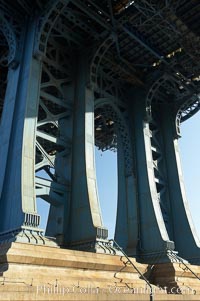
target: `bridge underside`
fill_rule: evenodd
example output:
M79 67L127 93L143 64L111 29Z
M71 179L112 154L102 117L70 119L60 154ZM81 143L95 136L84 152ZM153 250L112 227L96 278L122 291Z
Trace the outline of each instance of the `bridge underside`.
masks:
M18 241L36 244L57 244L69 248L101 252L112 252L112 247L107 240L108 231L103 224L97 190L94 155L94 145L103 150L117 150L118 162L118 203L115 239L128 254L143 262L164 262L170 260L168 254L173 251L192 263L198 263L200 256L200 243L192 223L185 191L179 156L178 139L180 135L180 123L192 116L200 109L200 73L199 50L200 44L198 20L200 19L199 1L113 0L92 1L88 0L41 0L29 1L17 0L14 5L11 1L0 1L0 112L1 116L0 133L0 241ZM50 204L46 235L40 228L40 217L37 211L36 198L41 198Z

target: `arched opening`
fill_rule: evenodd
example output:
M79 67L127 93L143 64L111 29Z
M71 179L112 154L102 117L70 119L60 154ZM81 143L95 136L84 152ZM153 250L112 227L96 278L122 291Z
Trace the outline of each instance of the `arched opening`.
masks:
M200 146L200 141L197 136L200 130L200 112L199 112L185 122L181 124L181 133L182 137L179 141L183 172L187 196L194 224L197 231L198 236L200 239L200 234L199 211L199 200L200 190L199 186L200 174L200 158L199 154Z
M39 214L41 218L40 219L40 223L39 225L40 229L44 230L44 234L46 231L46 230L48 218L50 206L50 204L44 200L44 198L37 196L36 197L37 213ZM47 173L43 170L36 172L36 180L37 178L46 179L50 179L50 178ZM36 187L37 189L37 185L36 183Z
M104 225L108 230L108 234L110 239L114 237L116 221L117 207L117 189L118 185L117 170L117 152L110 151L108 150L103 152L96 147L95 152L96 166L96 170L98 190L99 197Z
M132 153L132 149L130 141L129 134L124 115L126 110L122 109L121 111L112 99L104 98L100 98L95 101L95 112L94 116L95 122L95 144L98 149L102 151L99 156L97 166L97 181L99 185L99 189L104 191L100 195L100 202L103 207L104 212L103 213L104 220L110 217L105 226L110 228L111 234L110 232L109 237L114 237L123 247L127 247L129 243L130 234L129 228L136 228L130 223L130 219L129 215L132 214L132 210L129 210L132 201L131 199L134 194L133 164ZM115 191L112 196L113 200L107 200L107 195L109 199L110 189L110 185L115 185ZM112 182L107 178L105 176L106 169L109 169L109 176L113 177ZM115 157L109 157L109 151L115 151ZM115 197L117 198L117 204L113 202L111 207L109 202L113 201ZM105 152L105 163L101 158ZM108 179L104 186L103 185L105 178ZM114 212L110 213L110 208L112 211L112 205ZM107 165L105 168L102 164ZM103 190L108 190L107 193ZM117 166L115 169L113 165Z
M108 228L108 232L109 238L114 238L116 222L117 206L117 199L118 195L117 188L118 187L117 182L117 126L116 121L113 115L111 107L107 105L101 106L96 107L94 121L95 129L95 141L96 149L95 147L96 170L97 181L99 198L103 221L104 225Z

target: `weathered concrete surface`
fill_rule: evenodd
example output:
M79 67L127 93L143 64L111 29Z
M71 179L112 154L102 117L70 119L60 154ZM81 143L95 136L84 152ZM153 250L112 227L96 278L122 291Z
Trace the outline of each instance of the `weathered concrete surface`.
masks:
M15 301L30 300L40 301L44 300L89 300L93 301L102 300L150 300L148 285L140 277L133 267L126 263L126 258L119 256L107 255L49 247L18 243L5 244L0 247L0 300L3 301L11 300ZM200 300L199 280L195 279L190 271L184 271L182 266L178 264L162 264L154 266L149 273L148 265L136 263L134 258L133 262L141 272L147 276L155 284L162 286L162 290L153 285L154 296L154 300ZM192 269L198 274L200 274L200 268L192 265ZM182 290L182 294L175 294L178 290ZM173 294L169 294L171 289L173 289Z

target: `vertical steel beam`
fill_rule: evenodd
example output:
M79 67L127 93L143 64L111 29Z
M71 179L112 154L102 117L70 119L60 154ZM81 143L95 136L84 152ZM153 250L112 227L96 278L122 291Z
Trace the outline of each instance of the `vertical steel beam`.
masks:
M8 64L7 84L4 102L3 110L1 118L0 129L0 135L1 139L0 150L1 165L0 172L0 197L2 192L7 162L8 156L9 143L12 126L16 97L17 90L20 70L20 65L16 61L17 53L20 47L17 40L16 34L13 27L11 25L8 20L5 19L2 12L0 12L0 30L4 35L5 39L7 40L8 46L7 64Z
M47 227L46 231L46 235L51 237L55 237L59 245L63 245L67 244L69 238L68 236L70 216L71 192L71 182L72 160L72 148L71 141L73 133L73 115L71 112L59 119L58 116L59 137L61 137L69 140L67 147L70 149L66 149L62 152L56 154L55 159L55 173L57 178L57 182L63 186L65 190L64 194L60 195L62 202L55 205L50 201L50 209L48 217ZM62 86L64 103L73 106L74 96L74 82ZM52 201L56 201L56 196L52 194L52 189L50 189L49 198L52 195Z
M117 149L118 171L118 194L117 211L117 215L115 235L115 240L122 246L126 253L132 256L135 256L137 252L138 241L139 237L138 228L138 210L136 184L136 176L132 171L131 175L126 173L125 162L125 154L124 149L126 146L120 136L120 131L117 137L118 148ZM131 144L131 140L127 142Z
M183 175L181 169L180 157L176 135L176 130L174 121L175 117L168 104L162 103L160 106L155 103L152 107L152 116L153 120L147 121L145 117L146 106L145 105L146 92L139 90L133 92L132 97L135 100L129 102L130 121L132 125L132 138L135 142L136 150L137 182L139 217L139 232L138 259L146 262L157 261L163 262L167 260L167 250L175 250L180 253L178 254L192 263L198 263L200 243L195 231L192 221L184 187ZM162 189L158 188L163 185Z
M132 139L135 143L136 152L135 156L137 172L137 191L138 195L139 221L140 225L139 230L138 259L146 262L151 261L151 257L158 255L160 262L167 260L167 249L174 249L174 244L169 238L164 221L159 202L156 187L153 168L153 161L151 147L151 134L148 122L145 121L145 92L137 90L131 94L129 104L129 118L132 129Z
M15 69L9 68L7 79L7 85L5 98L0 127L0 135L1 139L0 150L1 165L0 172L0 196L2 193L7 163L8 157L9 144L10 142L12 127L14 115L14 111L15 107L17 90L19 82L20 65Z
M6 143L8 150L8 157L0 203L1 211L1 224L0 228L2 240L6 236L8 232L17 232L29 230L33 231L39 226L39 218L36 206L34 188L34 184L35 136L35 130L37 115L41 66L41 62L33 57L33 50L36 26L33 20L27 24L27 30L25 36L23 48L23 55L18 69L9 74L9 81L8 86L11 90L6 93L5 106L2 128L5 137L6 123L9 123L9 137ZM9 106L14 117L10 116ZM5 155L1 151L2 159ZM14 90L11 86L14 81ZM6 119L11 120L6 122Z
M163 137L165 145L165 152L167 168L168 182L168 186L169 192L172 211L172 219L173 231L175 246L176 250L178 251L180 256L186 259L192 263L199 263L200 251L200 242L195 230L192 219L186 195L180 157L178 142L177 138L175 138L176 129L175 128L174 118L171 113L168 106L165 106L161 113L162 119L162 129Z
M81 55L77 64L76 79L74 113L73 149L72 172L72 196L70 220L70 231L67 233L70 245L76 247L80 246L81 249L87 248L93 244L95 250L98 239L107 239L107 230L103 226L100 208L98 199L94 159L94 96L92 91L87 87L88 75L87 57Z

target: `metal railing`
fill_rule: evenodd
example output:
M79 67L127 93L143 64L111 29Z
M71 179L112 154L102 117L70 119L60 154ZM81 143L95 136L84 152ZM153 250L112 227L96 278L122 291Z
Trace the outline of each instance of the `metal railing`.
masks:
M189 270L199 281L200 279L200 277L186 264L183 259L173 252L171 250L170 255L172 258L173 259L175 259L179 262L185 266L185 271L186 269Z
M123 248L119 246L117 242L113 239L110 239L109 242L113 242L113 246L117 246L116 247L123 255L132 266L138 273L140 276L146 283L149 286L150 290L150 301L153 301L154 300L153 295L153 290L152 286L145 276L142 273L137 267L131 260L128 255L124 252Z

